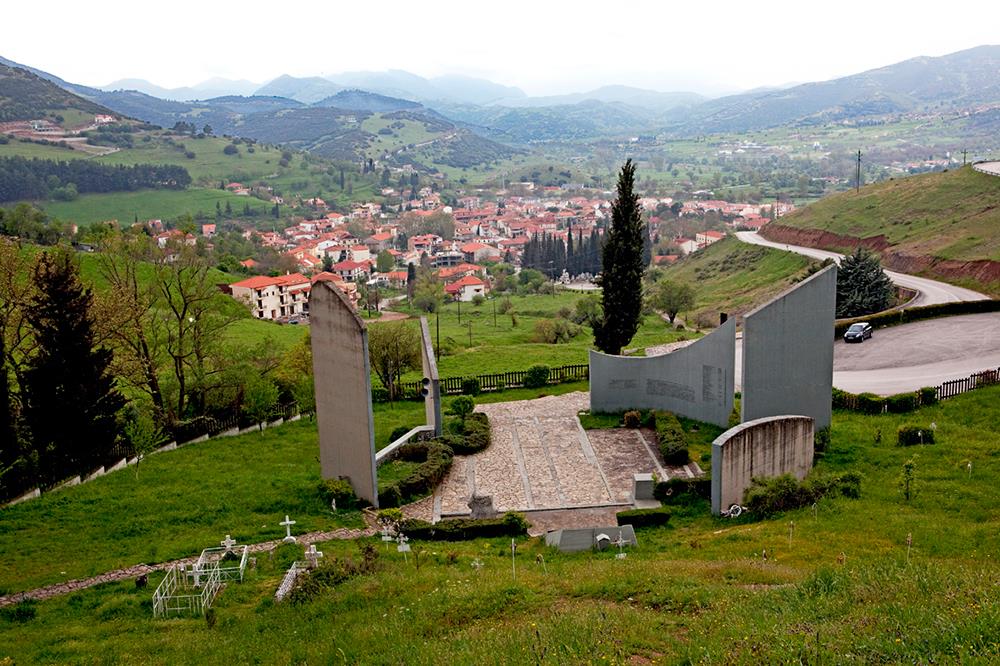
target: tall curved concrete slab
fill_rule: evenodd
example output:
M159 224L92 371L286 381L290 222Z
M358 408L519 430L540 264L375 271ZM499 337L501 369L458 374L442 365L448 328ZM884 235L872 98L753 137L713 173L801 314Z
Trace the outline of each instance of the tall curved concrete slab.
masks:
M754 478L765 478L791 474L800 480L808 474L812 466L814 457L814 434L813 419L805 416L788 415L763 418L743 423L726 431L714 440L712 447L712 481L711 485L712 511L716 516L734 504L742 504L745 490L750 487Z
M649 357L625 357L608 355L592 350L589 355L591 412L612 412L633 409L652 409L669 411L682 416L726 427L734 404L735 319L731 319L709 335L688 346L665 355Z
M741 416L743 422L779 415L796 414L812 417L818 430L830 425L832 412L833 332L836 298L837 266L831 265L779 295L767 303L744 316Z
M343 477L348 479L358 497L378 507L378 499L367 329L346 297L332 282L320 281L313 286L309 303L311 336L322 477L326 479Z

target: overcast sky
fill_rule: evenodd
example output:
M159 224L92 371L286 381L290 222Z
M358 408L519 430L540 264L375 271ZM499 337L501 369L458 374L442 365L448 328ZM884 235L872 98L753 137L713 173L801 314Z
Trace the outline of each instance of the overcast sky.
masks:
M387 0L267 1L217 2L185 0L157 3L116 0L88 3L55 0L48 3L4 2L3 21L8 27L0 44L0 55L84 85L104 85L121 78L142 78L165 87L189 86L214 76L263 82L285 73L296 76L331 75L344 71L402 69L427 77L445 74L462 74L487 78L538 95L587 90L604 84L623 84L663 90L690 90L710 94L833 78L923 55L936 56L984 44L1000 43L1000 2L957 3L953 6L884 0L822 2L771 0L742 1L504 0L499 2Z

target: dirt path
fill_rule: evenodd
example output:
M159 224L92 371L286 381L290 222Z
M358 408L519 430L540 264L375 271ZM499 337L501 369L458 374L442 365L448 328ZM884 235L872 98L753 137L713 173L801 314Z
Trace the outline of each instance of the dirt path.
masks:
M39 601L74 592L101 584L134 578L141 575L164 570L176 564L190 565L197 561L198 555L152 565L141 564L111 571L95 576L83 579L78 579L0 597L0 608L30 599ZM363 529L351 529L343 528L331 531L319 531L297 536L298 541L304 545L338 539L348 540L375 535L376 529L370 525ZM275 540L249 545L248 550L251 553L270 552L282 544L281 538Z

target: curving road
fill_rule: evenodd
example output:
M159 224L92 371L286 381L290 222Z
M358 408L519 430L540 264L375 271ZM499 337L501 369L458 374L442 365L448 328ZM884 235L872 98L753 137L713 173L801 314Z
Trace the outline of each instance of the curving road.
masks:
M989 296L972 290L925 278L886 270L886 274L897 285L918 291L918 295L907 307L962 301L980 300L989 298ZM831 259L839 263L843 255L833 252L800 246L790 245L769 241L761 237L755 232L737 232L736 236L743 242L789 251L822 260Z

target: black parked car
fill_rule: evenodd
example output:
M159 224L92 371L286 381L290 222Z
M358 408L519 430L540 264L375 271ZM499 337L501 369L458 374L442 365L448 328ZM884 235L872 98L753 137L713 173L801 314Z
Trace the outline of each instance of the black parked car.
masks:
M845 343L854 342L862 342L867 338L872 338L873 329L872 325L866 322L860 322L851 325L844 334L844 339Z

